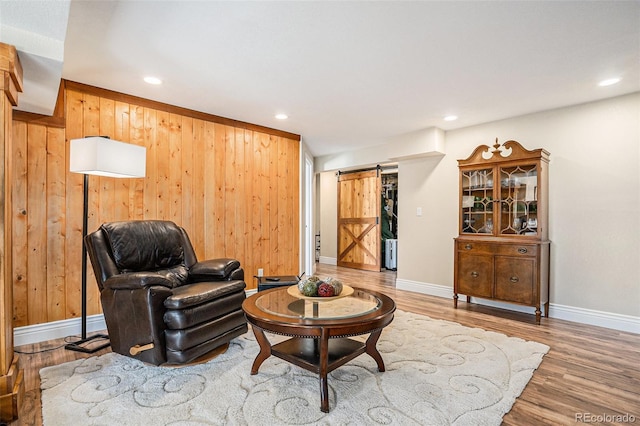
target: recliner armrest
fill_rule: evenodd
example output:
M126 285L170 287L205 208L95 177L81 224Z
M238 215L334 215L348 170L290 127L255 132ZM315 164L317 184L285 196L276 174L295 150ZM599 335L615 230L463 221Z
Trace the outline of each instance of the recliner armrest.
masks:
M195 282L199 281L222 280L228 279L232 272L240 267L240 263L237 259L223 258L213 259L197 262L189 270L189 280Z
M164 306L168 309L184 309L222 298L234 293L243 293L246 286L245 282L240 280L232 280L221 282L198 282L181 286L173 290L173 294L164 300Z
M158 273L150 272L134 272L130 273L125 273L112 276L104 282L104 287L111 289L139 289L157 285L166 287L171 289L175 287L175 282Z

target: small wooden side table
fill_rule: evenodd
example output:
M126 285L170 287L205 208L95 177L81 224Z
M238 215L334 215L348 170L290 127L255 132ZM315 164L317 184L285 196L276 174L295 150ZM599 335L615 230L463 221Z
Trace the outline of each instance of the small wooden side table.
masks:
M269 289L281 287L286 286L296 285L300 281L299 277L295 276L254 276L257 280L258 292Z

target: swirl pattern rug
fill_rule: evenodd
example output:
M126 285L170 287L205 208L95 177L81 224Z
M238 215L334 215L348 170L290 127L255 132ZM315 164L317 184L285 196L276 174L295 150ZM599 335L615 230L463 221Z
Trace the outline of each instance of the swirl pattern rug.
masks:
M377 346L385 360L386 372L378 372L375 361L364 354L329 374L330 413L320 412L319 376L274 357L264 361L257 375L250 375L251 366L259 347L251 331L233 340L225 353L204 364L178 368L156 367L113 353L70 362L40 370L44 425L348 425L499 425L527 384L549 349L546 345L396 310L394 321L384 329Z

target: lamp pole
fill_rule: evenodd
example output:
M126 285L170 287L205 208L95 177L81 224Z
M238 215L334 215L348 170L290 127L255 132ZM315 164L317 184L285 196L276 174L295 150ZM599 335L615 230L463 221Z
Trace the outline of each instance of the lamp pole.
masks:
M84 173L83 188L83 214L82 237L82 264L81 275L81 339L75 342L65 345L65 349L85 353L93 353L110 346L109 336L104 334L97 334L87 338L87 250L85 240L88 230L88 197L89 175ZM93 346L83 346L84 344L98 339L106 339L106 342Z

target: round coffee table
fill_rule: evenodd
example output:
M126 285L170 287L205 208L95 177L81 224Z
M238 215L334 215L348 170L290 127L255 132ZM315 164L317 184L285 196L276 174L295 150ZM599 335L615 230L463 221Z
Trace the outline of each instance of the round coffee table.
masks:
M322 412L329 412L328 386L327 379L328 373L364 353L369 355L376 361L379 372L385 372L383 358L375 347L384 327L391 323L395 309L395 302L386 295L373 291L357 288L348 296L330 299L297 297L285 287L258 292L243 301L243 308L261 350L252 364L251 375L257 374L262 363L272 355L305 369L319 374ZM273 346L266 337L264 331L291 337L291 338ZM365 343L348 337L371 333Z

